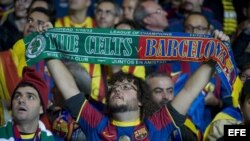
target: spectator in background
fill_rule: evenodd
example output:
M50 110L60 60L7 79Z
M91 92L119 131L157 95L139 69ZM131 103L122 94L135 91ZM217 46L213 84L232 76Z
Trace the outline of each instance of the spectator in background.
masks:
M124 19L129 19L133 20L134 11L139 1L140 0L123 0L122 4L123 16L122 14L123 18Z
M166 31L166 30L168 26L168 22L167 17L166 19L167 14L158 3L154 2L156 1L147 0L140 3L139 4L136 8L134 14L134 21L138 24L140 25L141 29L149 31L157 31L161 32Z
M24 27L27 21L28 9L32 1L33 0L24 0L26 1L19 0L15 0L14 3L14 7L15 11L9 15L7 19L0 27L1 46L2 50L7 50L13 46L17 40L21 39L23 36Z
M120 20L122 15L122 11L119 5L114 2L116 1L110 0L102 0L98 2L95 9L95 17L96 27L99 28L114 28L114 25L118 23Z
M197 34L209 34L211 35L213 29L211 25L207 19L202 13L198 12L192 12L185 18L184 23L184 29L186 33Z
M203 14L207 19L210 24L211 22L211 27L213 27L213 29L222 30L222 25L214 18L214 14L213 11L202 6L203 4L203 0L183 0L183 1L179 9L179 10L174 18L170 19L169 20L169 31L176 32L183 32L184 30L183 23L185 19L190 13L195 12L199 12Z
M91 17L87 16L87 12L89 5L90 7L91 1L92 0L69 0L68 3L69 8L68 15L65 16L56 20L55 25L55 27L76 27L89 28L93 28L94 25L93 20Z

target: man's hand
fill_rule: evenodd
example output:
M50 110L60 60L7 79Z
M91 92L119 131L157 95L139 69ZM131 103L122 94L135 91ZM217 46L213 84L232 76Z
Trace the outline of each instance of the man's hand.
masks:
M230 40L229 36L228 36L221 31L215 30L213 34L215 38L222 40L220 41L225 41L230 42Z
M46 22L45 24L41 25L39 25L36 29L38 33L39 31L39 33L47 31L49 28L53 28L53 26L51 22Z

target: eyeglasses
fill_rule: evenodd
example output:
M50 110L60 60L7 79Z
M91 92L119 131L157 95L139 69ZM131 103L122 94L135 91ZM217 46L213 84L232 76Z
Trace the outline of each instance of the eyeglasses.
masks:
M146 14L148 15L146 16L150 16L154 14L163 14L164 10L163 12L163 9L158 9L154 12Z
M152 92L157 94L161 94L165 91L164 90L163 88L156 87L158 88L154 88L152 91ZM173 92L173 87L170 87L165 89L166 90L166 94L172 94Z
M208 27L199 26L185 25L185 31L189 33L204 34L206 34L208 30Z
M119 85L114 85L110 87L111 92L112 91L117 89L118 88L119 88L124 91L128 91L133 89L133 90L137 91L137 90L132 84L128 83L123 83Z

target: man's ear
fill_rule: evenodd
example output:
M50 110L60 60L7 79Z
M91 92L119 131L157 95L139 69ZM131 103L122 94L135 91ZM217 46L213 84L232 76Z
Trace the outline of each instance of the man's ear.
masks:
M120 22L120 17L118 16L116 16L114 21L114 25L118 24L119 20Z
M150 22L150 18L147 16L142 20L145 25L149 24Z
M210 32L208 34L212 35L213 29L214 31L214 27L211 23L209 26L208 32Z
M44 113L43 106L41 104L39 110L40 115Z
M142 107L142 98L138 99L138 106L141 107Z
M142 104L139 100L138 105L140 108L142 105Z

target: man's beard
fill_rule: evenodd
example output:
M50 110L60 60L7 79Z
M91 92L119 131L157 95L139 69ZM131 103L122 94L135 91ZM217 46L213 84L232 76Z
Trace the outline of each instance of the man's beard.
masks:
M169 100L165 99L162 99L162 100L159 104L160 107L165 106L169 103Z
M136 111L140 108L138 106L133 103L136 101L131 101L133 102L130 102L125 105L126 104L122 105L109 105L109 111L112 113L119 113L132 111Z

